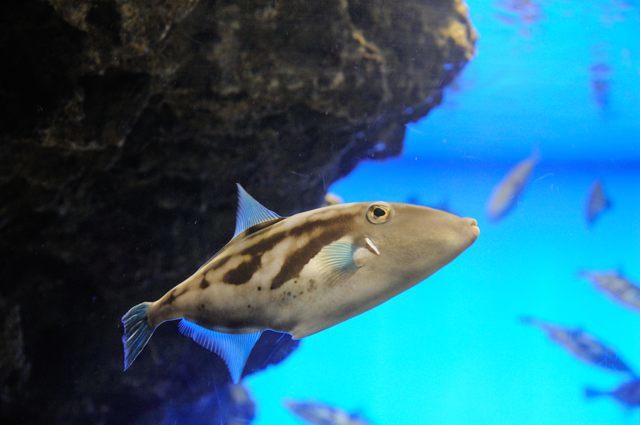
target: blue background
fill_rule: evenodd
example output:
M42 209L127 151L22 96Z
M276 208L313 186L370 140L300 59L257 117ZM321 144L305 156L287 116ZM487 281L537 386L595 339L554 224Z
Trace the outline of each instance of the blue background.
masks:
M640 313L618 305L576 274L579 269L608 270L620 269L635 282L640 281L640 10L636 2L616 0L536 2L541 14L528 23L509 4L479 0L468 1L472 21L479 33L477 55L447 92L443 104L422 121L407 126L405 150L399 159L362 163L354 172L328 189L349 201L406 201L411 195L430 205L446 204L455 214L478 218L482 232L477 242L459 258L425 282L365 314L303 340L300 348L285 363L245 380L258 405L257 424L299 424L283 406L282 399L317 400L362 413L375 424L578 424L585 425L638 423L639 413L630 413L610 399L584 400L584 385L607 389L621 384L626 378L580 362L553 343L538 329L521 325L516 318L526 313L568 327L580 326L612 347L631 365L640 370ZM494 225L486 220L484 210L489 193L504 174L537 147L543 156L516 208L502 221ZM615 205L589 230L583 213L588 190L595 179L600 178ZM612 69L605 77L611 85L603 105L594 100L591 65L605 63Z

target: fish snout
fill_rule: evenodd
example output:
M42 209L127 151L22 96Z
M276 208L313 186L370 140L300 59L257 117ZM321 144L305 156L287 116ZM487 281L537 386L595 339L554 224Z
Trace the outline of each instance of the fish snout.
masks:
M476 219L465 217L467 218L462 218L463 222L467 226L467 230L469 234L471 239L471 243L472 243L477 239L480 234L480 229L478 225L478 223Z

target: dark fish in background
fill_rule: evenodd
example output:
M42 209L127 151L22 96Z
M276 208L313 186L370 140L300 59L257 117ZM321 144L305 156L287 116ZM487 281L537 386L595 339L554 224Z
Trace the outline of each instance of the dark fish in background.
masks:
M515 165L506 175L494 188L488 202L486 210L487 215L490 220L495 222L501 219L514 207L522 193L540 157L539 153L536 149L531 156Z
M535 326L545 331L549 338L564 348L576 357L590 364L595 365L610 370L627 373L631 375L635 375L634 371L625 363L621 360L617 353L592 336L579 329L568 329L547 323L531 317L523 317L520 319L523 323Z
M585 397L592 398L606 396L611 397L621 404L628 408L640 407L640 379L635 379L625 383L614 389L609 391L596 389L587 387L585 390Z
M148 411L130 424L135 425L147 425L151 424L164 425L190 425L209 424L244 425L252 423L255 417L256 407L247 389L239 383L221 386L214 386L211 392L193 401L184 403L169 399L159 407Z
M606 110L609 104L611 85L611 68L608 64L601 62L591 65L590 69L592 96L595 103L600 110Z
M640 286L635 284L625 277L619 272L614 271L604 272L580 271L579 275L589 280L601 291L605 293L617 301L640 312Z
M343 198L338 195L331 192L329 192L325 194L323 206L328 206L340 204L344 203L344 202Z
M520 33L524 36L529 36L530 34L528 27L539 21L543 15L542 10L539 4L532 0L503 0L496 3L499 10L495 15L498 20L507 25L516 25L520 26Z
M597 180L592 184L586 204L586 219L589 226L593 225L595 221L604 211L612 206L612 202L608 199L601 181Z
M350 413L340 409L325 404L314 402L303 402L288 400L283 403L291 412L309 424L318 425L369 425L371 424L359 415Z

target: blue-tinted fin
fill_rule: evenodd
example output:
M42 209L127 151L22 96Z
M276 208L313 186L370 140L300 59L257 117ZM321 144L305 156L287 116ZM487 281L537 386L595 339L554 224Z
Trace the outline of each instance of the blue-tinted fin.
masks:
M133 307L123 316L121 320L124 326L124 334L122 339L124 350L124 370L128 369L146 345L151 337L155 328L149 325L148 320L148 311L152 303L148 302L144 302Z
M354 256L359 247L348 241L338 240L324 247L313 260L317 262L318 267L326 280L332 282L356 271L358 267L355 261Z
M238 204L234 237L241 233L252 226L272 220L281 218L281 216L265 207L256 200L239 184L237 184L238 192Z
M232 334L214 331L201 326L183 318L179 323L179 332L186 336L190 337L194 341L208 350L213 352L223 359L227 366L232 379L234 383L238 383L247 360L251 352L262 332L247 333L241 334Z

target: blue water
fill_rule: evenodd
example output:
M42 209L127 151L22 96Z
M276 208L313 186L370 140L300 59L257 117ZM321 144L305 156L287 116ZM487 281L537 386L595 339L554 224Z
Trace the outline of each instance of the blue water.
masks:
M482 233L477 242L456 260L423 283L371 311L302 341L300 349L281 365L246 379L257 405L257 424L299 424L283 407L283 399L313 399L362 413L375 424L552 424L611 425L637 423L640 413L630 413L610 399L584 400L584 385L607 389L621 384L626 378L580 362L547 339L538 329L521 325L516 318L526 313L567 327L582 327L612 347L631 365L640 370L640 314L617 304L575 274L581 269L607 270L620 269L634 281L640 281L640 10L634 1L539 1L541 17L526 24L497 3L475 0L469 2L472 20L479 33L478 53L453 87L448 90L443 104L422 121L408 125L404 154L396 159L362 163L353 173L329 188L347 201L403 201L416 196L423 204L446 205L455 213L478 218ZM537 146L543 157L518 205L502 222L488 224L483 211L492 188L515 162L526 157ZM590 230L584 221L584 207L589 187L596 178L601 178L615 205ZM602 95L606 101L598 103L592 87L591 65L607 63L609 91Z

